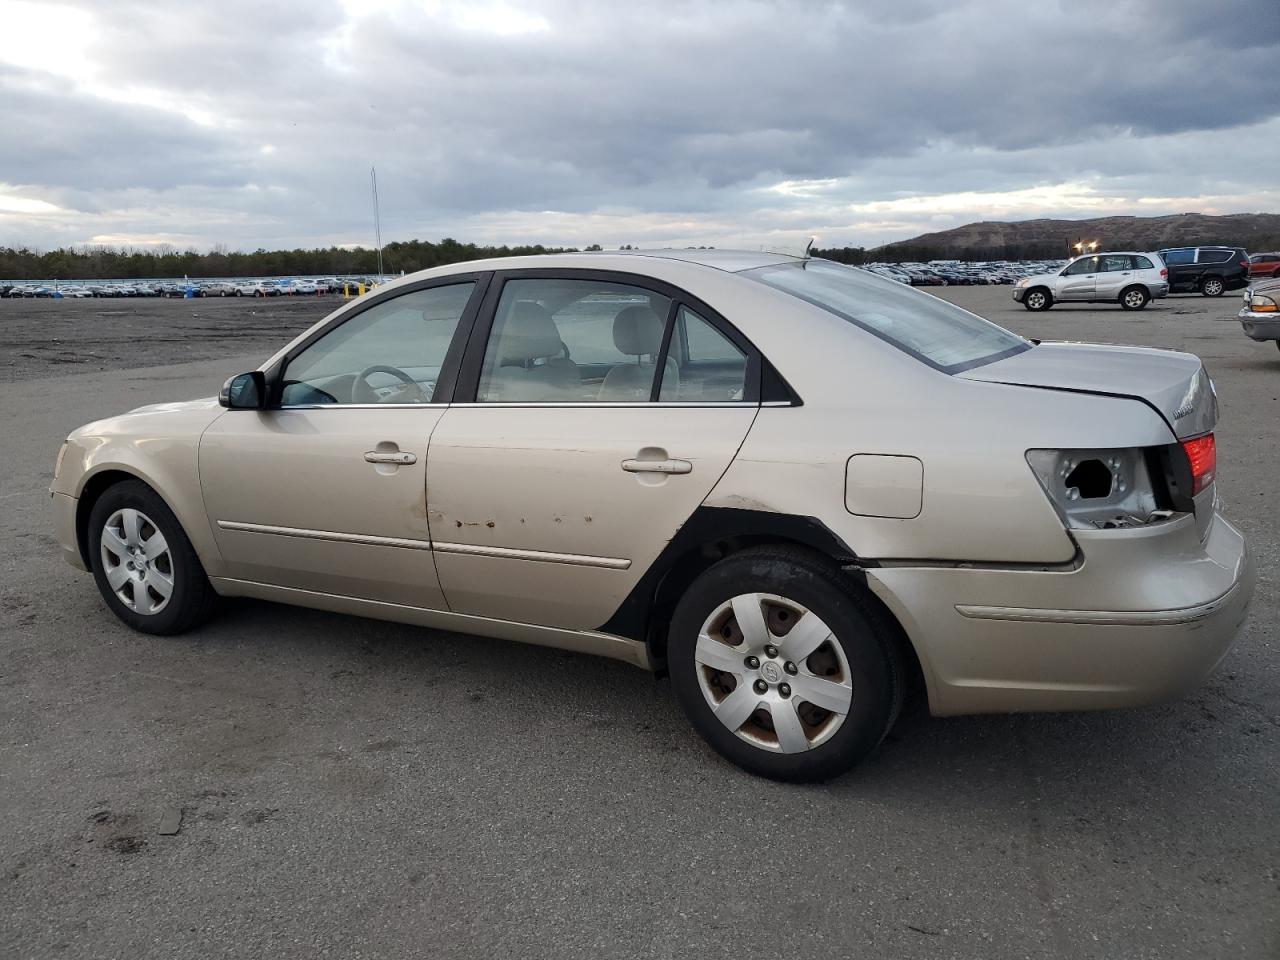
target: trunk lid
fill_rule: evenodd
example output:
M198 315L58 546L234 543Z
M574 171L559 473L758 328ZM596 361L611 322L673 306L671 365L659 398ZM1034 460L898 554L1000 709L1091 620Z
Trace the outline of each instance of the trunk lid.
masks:
M1191 354L1149 348L1046 341L1013 356L962 373L957 376L972 380L1137 399L1148 404L1163 417L1179 440L1199 436L1214 430L1217 420L1217 403L1212 384L1199 358Z

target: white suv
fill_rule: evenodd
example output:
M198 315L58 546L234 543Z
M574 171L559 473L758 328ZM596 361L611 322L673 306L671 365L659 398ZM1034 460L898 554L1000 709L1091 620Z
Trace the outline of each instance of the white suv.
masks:
M1012 296L1029 310L1047 310L1056 302L1095 302L1118 303L1125 310L1141 310L1152 299L1165 296L1169 293L1168 271L1162 259L1156 253L1108 252L1083 256L1070 261L1061 271L1023 278L1013 287Z

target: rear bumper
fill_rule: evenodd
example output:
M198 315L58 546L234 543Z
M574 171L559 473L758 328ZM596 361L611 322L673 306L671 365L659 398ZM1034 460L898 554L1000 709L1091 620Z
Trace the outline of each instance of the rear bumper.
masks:
M1254 313L1245 308L1240 311L1238 315L1245 334L1252 339L1259 341L1280 340L1280 314L1270 313Z
M1069 569L881 568L866 570L869 584L898 617L917 651L928 682L931 708L935 714L1093 709L1135 706L1177 697L1198 685L1225 656L1243 621L1255 585L1255 567L1242 534L1220 515L1211 521L1203 542L1190 515L1154 527L1077 533L1083 559Z

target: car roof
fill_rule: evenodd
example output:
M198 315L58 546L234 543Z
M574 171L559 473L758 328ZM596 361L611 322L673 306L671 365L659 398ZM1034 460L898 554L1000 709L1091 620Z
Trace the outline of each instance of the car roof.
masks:
M799 262L806 258L774 252L725 249L686 249L664 248L660 249L639 249L602 252L595 255L609 256L614 255L650 257L683 261L711 267L729 272L738 272L759 267Z

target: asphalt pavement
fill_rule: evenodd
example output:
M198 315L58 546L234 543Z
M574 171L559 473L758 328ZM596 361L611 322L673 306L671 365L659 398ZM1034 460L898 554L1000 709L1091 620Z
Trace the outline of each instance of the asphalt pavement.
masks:
M337 304L309 304L244 332L240 303L148 302L106 324L91 319L97 302L0 302L0 342L29 344L0 361L0 651L0 955L7 958L350 957L603 957L1262 958L1280 956L1280 676L1276 658L1280 350L1245 340L1233 318L1239 298L1170 297L1139 314L1075 305L1029 315L1010 300L1007 286L934 291L1029 336L1143 344L1190 350L1204 357L1220 394L1219 487L1228 515L1248 533L1261 565L1256 601L1236 648L1202 689L1171 705L1108 713L938 718L910 709L873 759L827 786L787 786L756 779L719 760L686 725L665 681L618 662L245 600L227 604L217 621L183 638L133 634L106 611L91 580L56 555L46 490L60 439L80 423L142 404L211 394L226 376L254 366L293 331Z

